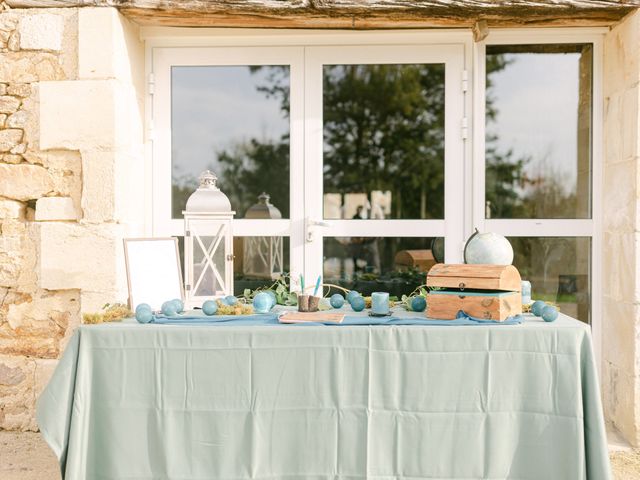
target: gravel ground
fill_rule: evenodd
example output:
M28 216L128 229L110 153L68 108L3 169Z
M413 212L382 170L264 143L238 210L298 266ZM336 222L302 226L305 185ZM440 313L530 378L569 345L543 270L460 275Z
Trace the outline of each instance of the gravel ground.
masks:
M52 452L41 438L39 433L20 433L4 431L0 431L0 479L5 480L60 480L57 462ZM640 450L625 452L618 451L611 454L612 464L614 472L614 480L640 480Z

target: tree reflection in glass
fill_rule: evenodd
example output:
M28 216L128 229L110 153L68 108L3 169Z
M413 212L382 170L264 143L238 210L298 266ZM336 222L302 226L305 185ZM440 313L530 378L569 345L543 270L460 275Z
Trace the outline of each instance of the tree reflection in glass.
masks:
M444 163L445 67L441 64L375 64L371 65L324 65L323 70L324 172L325 218L366 219L394 218L399 219L444 219Z
M591 147L592 77L592 45L558 45L495 45L487 47L486 134L486 218L591 218Z
M181 66L172 68L172 218L181 218L186 200L197 186L197 177L205 168L214 171L219 177L218 184L229 198L238 218L242 218L247 210L262 192L270 193L273 204L281 211L283 219L289 217L289 66L254 67L246 66Z

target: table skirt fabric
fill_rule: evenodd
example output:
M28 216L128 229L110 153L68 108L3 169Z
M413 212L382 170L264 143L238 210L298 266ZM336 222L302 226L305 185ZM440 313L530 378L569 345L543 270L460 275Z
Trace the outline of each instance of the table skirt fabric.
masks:
M114 324L80 327L73 336L51 380L38 402L37 417L42 434L59 458L65 480L117 479L234 480L478 479L607 480L610 476L605 433L589 328L563 315L551 325L529 316L521 325L443 326L201 326Z

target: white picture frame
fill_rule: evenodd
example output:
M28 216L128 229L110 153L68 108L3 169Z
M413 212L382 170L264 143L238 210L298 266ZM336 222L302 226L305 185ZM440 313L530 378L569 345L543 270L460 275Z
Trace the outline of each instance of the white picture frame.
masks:
M123 240L126 266L129 301L129 305L132 310L142 303L149 304L153 310L160 310L163 302L178 298L184 301L184 289L181 271L181 264L179 254L178 239L173 237L165 238L127 238Z

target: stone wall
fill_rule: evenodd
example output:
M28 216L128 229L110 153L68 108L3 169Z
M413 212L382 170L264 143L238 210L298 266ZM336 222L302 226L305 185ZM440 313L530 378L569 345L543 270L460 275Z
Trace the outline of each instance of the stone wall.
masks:
M142 111L143 50L135 27L112 9L66 9L5 10L0 16L0 429L36 429L34 414L35 399L48 380L71 332L80 322L80 311L95 311L106 302L125 301L121 237L137 233L143 224L141 209L124 202L142 205L143 192L136 184L143 170Z
M639 205L640 185L639 181L640 139L640 12L635 12L605 35L604 60L604 179L595 179L603 184L603 283L602 360L602 385L606 418L630 443L640 445L640 353L637 348L640 334L640 270L640 212Z

